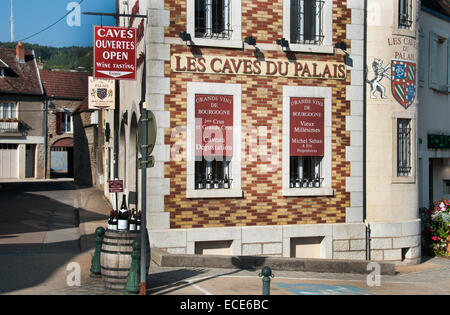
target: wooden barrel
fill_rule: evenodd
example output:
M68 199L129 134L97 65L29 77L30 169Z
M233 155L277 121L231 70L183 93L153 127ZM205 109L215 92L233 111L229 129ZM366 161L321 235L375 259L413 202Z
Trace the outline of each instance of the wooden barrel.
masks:
M138 239L140 240L141 235L140 231L119 231L107 229L103 239L100 259L101 273L106 288L117 290L121 290L125 289L128 274L130 269L131 263L132 244L134 240ZM150 248L147 236L146 264L147 274L150 262Z

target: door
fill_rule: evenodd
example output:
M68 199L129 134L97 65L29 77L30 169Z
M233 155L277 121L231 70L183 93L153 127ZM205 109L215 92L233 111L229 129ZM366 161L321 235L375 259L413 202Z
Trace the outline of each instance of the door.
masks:
M35 153L35 145L31 145L27 144L26 147L26 178L34 178Z
M18 144L0 144L0 178L18 178Z

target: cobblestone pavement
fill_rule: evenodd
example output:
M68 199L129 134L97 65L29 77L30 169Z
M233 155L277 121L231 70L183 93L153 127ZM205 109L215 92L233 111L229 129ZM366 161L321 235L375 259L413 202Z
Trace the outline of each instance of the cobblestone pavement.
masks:
M369 285L368 278L373 279L370 275L356 274L335 274L302 272L274 271L275 276L271 283L271 295L336 295L340 294L361 295L389 295L393 294L408 295L418 294L423 295L431 294L450 295L450 260L443 258L433 258L419 265L413 266L399 266L397 276L381 276L379 285L373 283ZM241 270L198 268L167 268L151 266L147 283L148 287L147 294L152 295L260 295L262 291L262 281L258 275L261 270ZM127 294L123 291L113 291L105 288L101 279L90 279L88 283L78 287L72 287L53 292L49 294L64 295L116 295Z

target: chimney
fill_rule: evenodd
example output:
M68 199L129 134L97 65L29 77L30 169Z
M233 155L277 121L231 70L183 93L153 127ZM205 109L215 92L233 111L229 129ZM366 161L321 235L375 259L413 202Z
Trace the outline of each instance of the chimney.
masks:
M44 68L43 63L41 57L38 57L38 61L37 64L39 69L42 70Z
M21 63L25 63L25 49L21 42L20 41L16 47L16 57L20 64Z

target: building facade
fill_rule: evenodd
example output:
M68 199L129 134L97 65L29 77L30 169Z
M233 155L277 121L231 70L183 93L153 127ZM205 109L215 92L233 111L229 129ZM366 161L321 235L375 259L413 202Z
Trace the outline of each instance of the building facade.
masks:
M450 76L450 7L443 1L422 1L422 6L420 24L420 57L419 80L419 92L421 104L419 108L419 170L420 188L419 203L420 207L428 207L433 201L444 198L450 199L450 125L448 121L450 114L450 100L449 96Z
M40 69L40 74L46 97L47 105L47 156L46 177L74 177L74 157L73 153L74 149L74 126L72 118L72 111L79 106L88 93L88 72L83 72L47 70Z
M417 62L417 2L408 4L412 28L404 29L398 25L405 1L364 1L303 0L253 1L248 0L218 1L134 1L118 4L119 12L147 14L148 18L121 18L119 25L138 28L138 81L120 81L120 107L117 128L117 161L114 161L114 146L105 148L106 169L112 169L118 162L118 178L123 179L131 207L140 208L140 171L137 164L136 139L142 101L155 114L158 132L153 153L155 165L147 170L147 224L151 246L165 249L169 252L192 254L264 255L291 257L347 259L371 259L411 263L420 259L420 224L418 212L415 151L409 151L410 164L397 168L397 121L409 120L408 129L417 129L417 97L409 96L407 103L401 104L394 96L390 82L382 82L387 72L391 81L397 58L406 65ZM411 56L396 56L397 47L389 47L394 38L400 38ZM366 80L365 63L382 78ZM114 125L113 112L105 112L105 124ZM409 143L415 143L416 131L410 134Z
M0 179L9 179L44 178L44 160L43 105L42 101L44 92L41 83L36 58L33 51L26 51L23 45L19 42L15 49L0 48Z
M104 172L103 168L105 163L104 159L105 145L105 137L102 124L102 111L96 111L88 108L88 96L72 111L74 146L74 181L78 184L88 186L93 186L102 189L104 188Z

